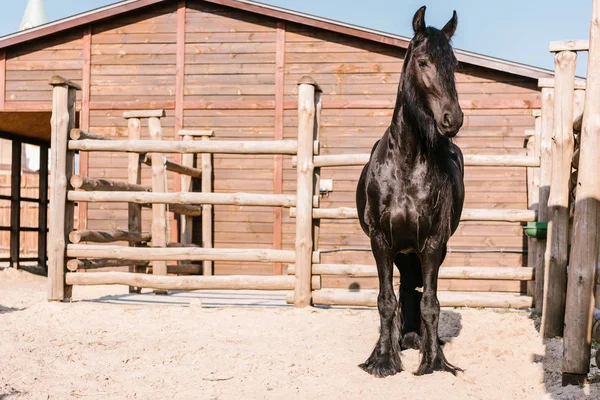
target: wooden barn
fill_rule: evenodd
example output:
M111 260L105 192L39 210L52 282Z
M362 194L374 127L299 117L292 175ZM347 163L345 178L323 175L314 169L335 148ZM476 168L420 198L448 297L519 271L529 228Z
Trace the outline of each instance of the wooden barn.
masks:
M181 129L214 130L213 140L232 139L259 140L297 137L297 82L303 75L311 75L323 89L323 107L320 136L321 154L368 153L390 122L402 63L410 39L243 0L130 0L18 33L0 39L0 118L7 120L13 115L31 113L30 123L35 124L39 114L46 118L51 108L50 76L61 75L83 86L78 98L80 127L109 136L127 137L127 126L123 111L143 109L164 109L167 115L162 121L164 136L178 141L176 132ZM456 51L461 66L456 78L460 101L465 115L464 125L456 140L465 154L526 155L525 131L534 129L532 110L540 108L539 78L553 77L551 71L463 51ZM527 241L518 222L463 222L452 240L445 266L525 267ZM214 247L291 249L294 245L294 221L281 208L214 206ZM296 174L291 157L213 155L213 188L215 192L296 193ZM468 167L465 174L467 208L528 209L526 167ZM373 264L367 239L355 220L323 220L320 227L321 262ZM355 189L361 166L325 169L322 174L321 207L354 207ZM127 229L127 204L79 204L79 229ZM102 153L88 157L82 153L77 166L81 175L99 178L127 179L127 155ZM441 280L440 287L450 290L524 291L524 285L518 281L480 281ZM285 274L286 265L214 262L214 274ZM377 287L375 278L323 277L323 287ZM178 190L179 178L168 181L169 190ZM149 168L142 179L150 180ZM151 215L143 215L147 224Z

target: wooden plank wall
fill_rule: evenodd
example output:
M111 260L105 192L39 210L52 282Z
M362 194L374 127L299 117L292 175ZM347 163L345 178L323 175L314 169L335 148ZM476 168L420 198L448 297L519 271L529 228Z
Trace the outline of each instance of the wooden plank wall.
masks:
M126 124L121 112L134 108L165 108L168 116L163 119L164 137L175 140L176 102L185 129L214 129L214 140L295 138L297 133L296 82L302 75L312 75L325 91L321 136L322 154L367 153L389 124L404 54L402 49L309 27L280 21L213 4L190 0L152 7L95 24L91 28L90 54L84 52L82 29L7 50L6 102L29 101L27 107L49 107L50 91L46 81L54 72L81 81L86 58L90 60L89 121L81 121L95 131L118 137L126 136ZM472 66L462 66L456 78L466 121L456 141L466 154L524 154L524 130L534 128L530 109L539 107L539 94L534 80ZM216 206L215 210L215 247L241 247L270 248L281 241L284 248L293 249L294 222L284 209L280 227L278 210L256 207ZM271 156L218 156L214 157L214 187L216 192L294 192L296 175L289 157L283 157L281 173L274 173L281 161ZM466 170L466 208L527 208L525 168L472 167ZM525 241L519 223L463 223L449 246L455 250L523 249ZM325 221L321 222L321 249L369 246L356 221ZM354 206L354 193L360 168L322 168L322 179L334 179L334 191L322 201L321 207ZM526 261L522 254L476 253L449 253L446 266L520 266ZM89 206L88 229L126 228L126 205L102 204ZM93 155L87 162L89 176L126 179L126 157L118 154ZM215 263L215 274L271 274L279 267L268 264ZM521 283L442 281L444 289L521 291ZM369 252L342 252L323 255L323 262L373 263ZM376 281L325 277L324 286L376 286ZM183 51L184 68L177 68L177 51ZM185 6L185 18L177 17L178 7ZM177 41L178 21L185 34ZM144 181L149 182L150 169L144 168ZM170 173L169 187L172 191L176 183ZM144 222L148 230L150 213L145 213Z

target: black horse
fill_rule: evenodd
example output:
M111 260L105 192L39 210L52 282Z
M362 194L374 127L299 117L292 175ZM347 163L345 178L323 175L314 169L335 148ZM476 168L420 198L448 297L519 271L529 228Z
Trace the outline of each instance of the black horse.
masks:
M400 351L405 348L419 348L423 356L416 375L431 373L437 370L448 371L454 374L460 370L445 359L438 336L440 306L437 296L437 284L439 268L446 256L447 242L458 226L464 202L463 159L461 151L451 140L458 132L463 122L463 114L458 101L454 75L458 63L450 43L457 25L456 11L442 30L426 26L424 21L425 7L421 7L413 18L414 36L407 50L401 75L397 98L391 124L382 137L373 147L370 160L363 169L357 188L357 209L362 228L369 237L377 265L379 280L378 308L380 316L380 337L370 357L360 367L371 374L380 377L392 375L402 370ZM393 288L393 274L394 262L400 271L401 283L398 303Z

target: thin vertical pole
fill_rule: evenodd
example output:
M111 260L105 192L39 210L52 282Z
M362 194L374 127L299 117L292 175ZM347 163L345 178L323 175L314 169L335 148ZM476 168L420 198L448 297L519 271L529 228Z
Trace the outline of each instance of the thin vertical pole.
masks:
M142 232L142 207L140 204L130 203L128 205L128 231L133 232ZM129 153L128 158L128 183L135 184L141 184L141 175L140 154L136 153ZM128 136L129 140L137 140L141 139L141 123L139 118L128 118ZM129 287L129 293L141 293L141 288L135 287ZM129 272L138 272L138 266L132 265L129 268ZM130 246L138 246L135 244L130 242Z
M10 251L10 263L12 268L19 268L20 246L20 232L21 220L20 216L21 210L21 180L22 158L22 142L17 140L12 140L11 169L11 218Z
M48 155L49 149L47 145L40 145L40 152L39 187L38 230L38 262L40 267L47 271L47 237L48 197Z

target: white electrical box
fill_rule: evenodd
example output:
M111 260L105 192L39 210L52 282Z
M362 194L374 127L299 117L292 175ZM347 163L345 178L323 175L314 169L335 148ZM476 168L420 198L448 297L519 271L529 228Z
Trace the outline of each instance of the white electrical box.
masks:
M332 192L333 190L333 180L331 179L321 179L320 182L320 191L323 192Z

